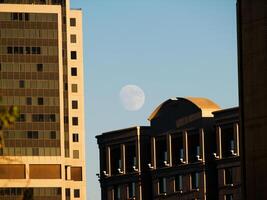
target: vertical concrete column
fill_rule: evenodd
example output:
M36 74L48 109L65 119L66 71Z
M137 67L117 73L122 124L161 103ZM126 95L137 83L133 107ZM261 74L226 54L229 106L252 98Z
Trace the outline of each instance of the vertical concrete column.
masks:
M111 160L110 155L111 149L110 151L110 146L107 146L106 151L106 164L107 166L106 167L107 173L110 177L111 173Z
M141 200L142 200L142 187L140 182L138 182L136 186L137 188L136 195L139 197L136 199Z
M155 137L151 137L151 163L154 168L156 168L156 142Z
M25 173L26 179L28 179L30 178L30 168L28 163L26 164L25 165L25 169L26 175Z
M137 135L136 146L135 150L136 148L136 167L138 168L138 172L142 171L141 170L141 161L140 146L140 127L137 127Z
M200 145L200 149L201 153L200 151L201 155L200 156L202 157L200 157L204 163L205 161L205 144L204 146L205 142L204 130L202 127L199 131L199 138L200 142L199 140Z
M166 138L167 140L167 150L168 160L169 166L172 166L172 138L171 134L167 134Z
M234 136L235 148L235 152L237 155L237 156L241 155L239 153L239 127L238 123L235 123L234 126Z
M216 155L219 157L217 158L222 158L222 140L221 133L221 129L218 125L218 127L216 127L216 140L217 150Z
M187 131L183 131L183 142L184 156L184 160L187 164L188 162L188 135Z
M120 148L121 146L121 170L124 174L126 171L126 165L125 158L126 160L125 155L125 144L121 144Z

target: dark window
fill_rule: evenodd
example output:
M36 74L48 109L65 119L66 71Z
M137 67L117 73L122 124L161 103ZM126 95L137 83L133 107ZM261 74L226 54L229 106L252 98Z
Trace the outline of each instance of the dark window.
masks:
M136 186L135 182L133 182L129 184L128 187L129 195L128 193L128 198L133 199L136 195Z
M70 197L70 188L66 188L65 193L66 197Z
M31 50L32 54L37 54L37 48L36 47L32 47Z
M32 47L31 50L32 50L32 54L41 54L41 48L39 47Z
M32 98L31 97L27 97L26 100L26 104L28 105L32 105Z
M159 193L161 194L166 193L167 189L166 180L166 178L160 178L159 181Z
M32 121L35 122L44 122L44 115L42 114L33 114L32 117Z
M114 200L122 200L121 191L121 186L115 186L114 189Z
M71 59L75 59L73 60L77 59L77 52L75 51L71 51Z
M72 117L72 125L73 125L77 126L78 124L78 117Z
M73 133L73 142L79 142L79 134L77 133Z
M38 139L39 138L38 133L38 131L28 131L27 134L27 138L32 139Z
M70 26L76 26L76 18L70 18Z
M50 139L56 139L56 131L51 131L50 134Z
M29 13L25 13L25 21L29 21Z
M50 114L50 121L52 122L56 122L56 118L55 114Z
M226 168L225 171L225 185L229 185L233 184L233 169L231 168Z
M225 200L233 200L233 194L226 194L225 196Z
M13 48L11 47L7 47L7 53L9 54L13 54Z
M18 54L19 52L19 47L14 47L14 54Z
M76 67L72 67L71 70L71 75L73 76L77 76L77 68Z
M197 172L193 173L191 175L191 188L194 189L199 189L200 185L200 174Z
M24 48L23 47L19 47L19 53L22 54L24 53Z
M182 175L177 175L175 178L175 190L178 191L182 191L183 189L183 180Z
M24 114L20 114L19 121L21 122L25 122L26 120L26 115Z
M41 48L40 47L36 47L37 51L37 54L41 54Z
M22 21L23 19L23 13L21 13L17 14L19 15L19 20Z
M79 198L80 196L80 190L78 189L74 189L74 196L75 198Z
M20 88L24 88L25 86L25 81L24 80L20 80L19 82L19 86Z
M72 100L72 109L78 109L78 101L74 100L73 102Z
M42 72L43 70L43 64L37 64L37 70L38 72Z
M44 105L44 101L43 97L38 97L37 102L38 100L38 105Z
M31 54L31 48L30 47L26 47L25 50L26 50L26 54Z
M11 16L12 16L12 20L18 20L18 13L12 13Z
M72 43L76 43L77 39L75 34L71 34L70 38L71 42Z

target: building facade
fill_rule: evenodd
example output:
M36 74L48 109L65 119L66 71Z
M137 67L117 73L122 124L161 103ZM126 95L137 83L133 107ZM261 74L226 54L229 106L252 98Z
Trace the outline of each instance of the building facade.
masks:
M100 155L100 172L99 177L102 193L102 199L108 200L135 199L142 200L151 199L158 200L162 199L201 200L240 200L240 176L238 108L222 110L213 102L204 98L174 98L166 101L157 107L149 118L150 126L145 128L137 127L104 133L96 137L99 145ZM141 165L136 171L128 171L123 162L130 163L130 166L136 166L136 162L132 162L126 161L131 158L128 152L136 152L133 160L137 160ZM135 141L136 145L140 145L141 151L131 149L125 147L130 138ZM112 146L115 144L120 147L120 151L112 153ZM106 169L111 165L117 173L113 173ZM126 160L120 158L113 155L122 155ZM132 185L133 181L135 189L133 193ZM113 164L114 162L123 163L117 165Z
M44 199L55 200L86 199L84 136L84 126L83 77L82 26L82 15L81 10L70 10L70 2L65 0L0 0L0 86L1 106L16 105L20 111L20 117L13 127L3 130L1 134L0 163L0 199Z
M267 199L266 186L267 188L267 176L266 172L267 160L267 147L266 142L267 138L266 134L267 130L267 105L266 107L267 89L266 69L267 61L267 48L266 44L267 34L266 23L267 25L267 19L266 15L267 11L267 1L263 0L237 0L238 43L239 87L239 99L241 123L241 127L242 135L241 140L242 174L243 190L242 194L244 195L242 199L246 200L255 199L262 200Z

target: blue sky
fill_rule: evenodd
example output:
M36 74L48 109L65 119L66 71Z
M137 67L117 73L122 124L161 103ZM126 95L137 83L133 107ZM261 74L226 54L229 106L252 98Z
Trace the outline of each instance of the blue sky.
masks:
M135 125L148 125L147 118L156 106L170 97L179 96L196 96L210 98L224 108L228 108L238 105L237 76L236 22L235 5L236 0L87 0L72 0L72 8L83 8L84 18L84 50L86 119L87 181L88 195L87 200L100 200L100 189L96 174L98 170L98 149L95 136L103 132ZM126 111L121 104L119 98L120 89L127 84L135 84L142 88L146 95L146 102L141 110L134 112Z

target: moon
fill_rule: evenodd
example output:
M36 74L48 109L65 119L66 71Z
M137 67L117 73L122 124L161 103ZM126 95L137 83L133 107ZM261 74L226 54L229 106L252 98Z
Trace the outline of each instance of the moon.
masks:
M143 90L139 87L135 85L127 85L123 87L122 87L120 91L120 99L125 109L129 111L136 111L140 110L143 106L145 102L145 94Z

